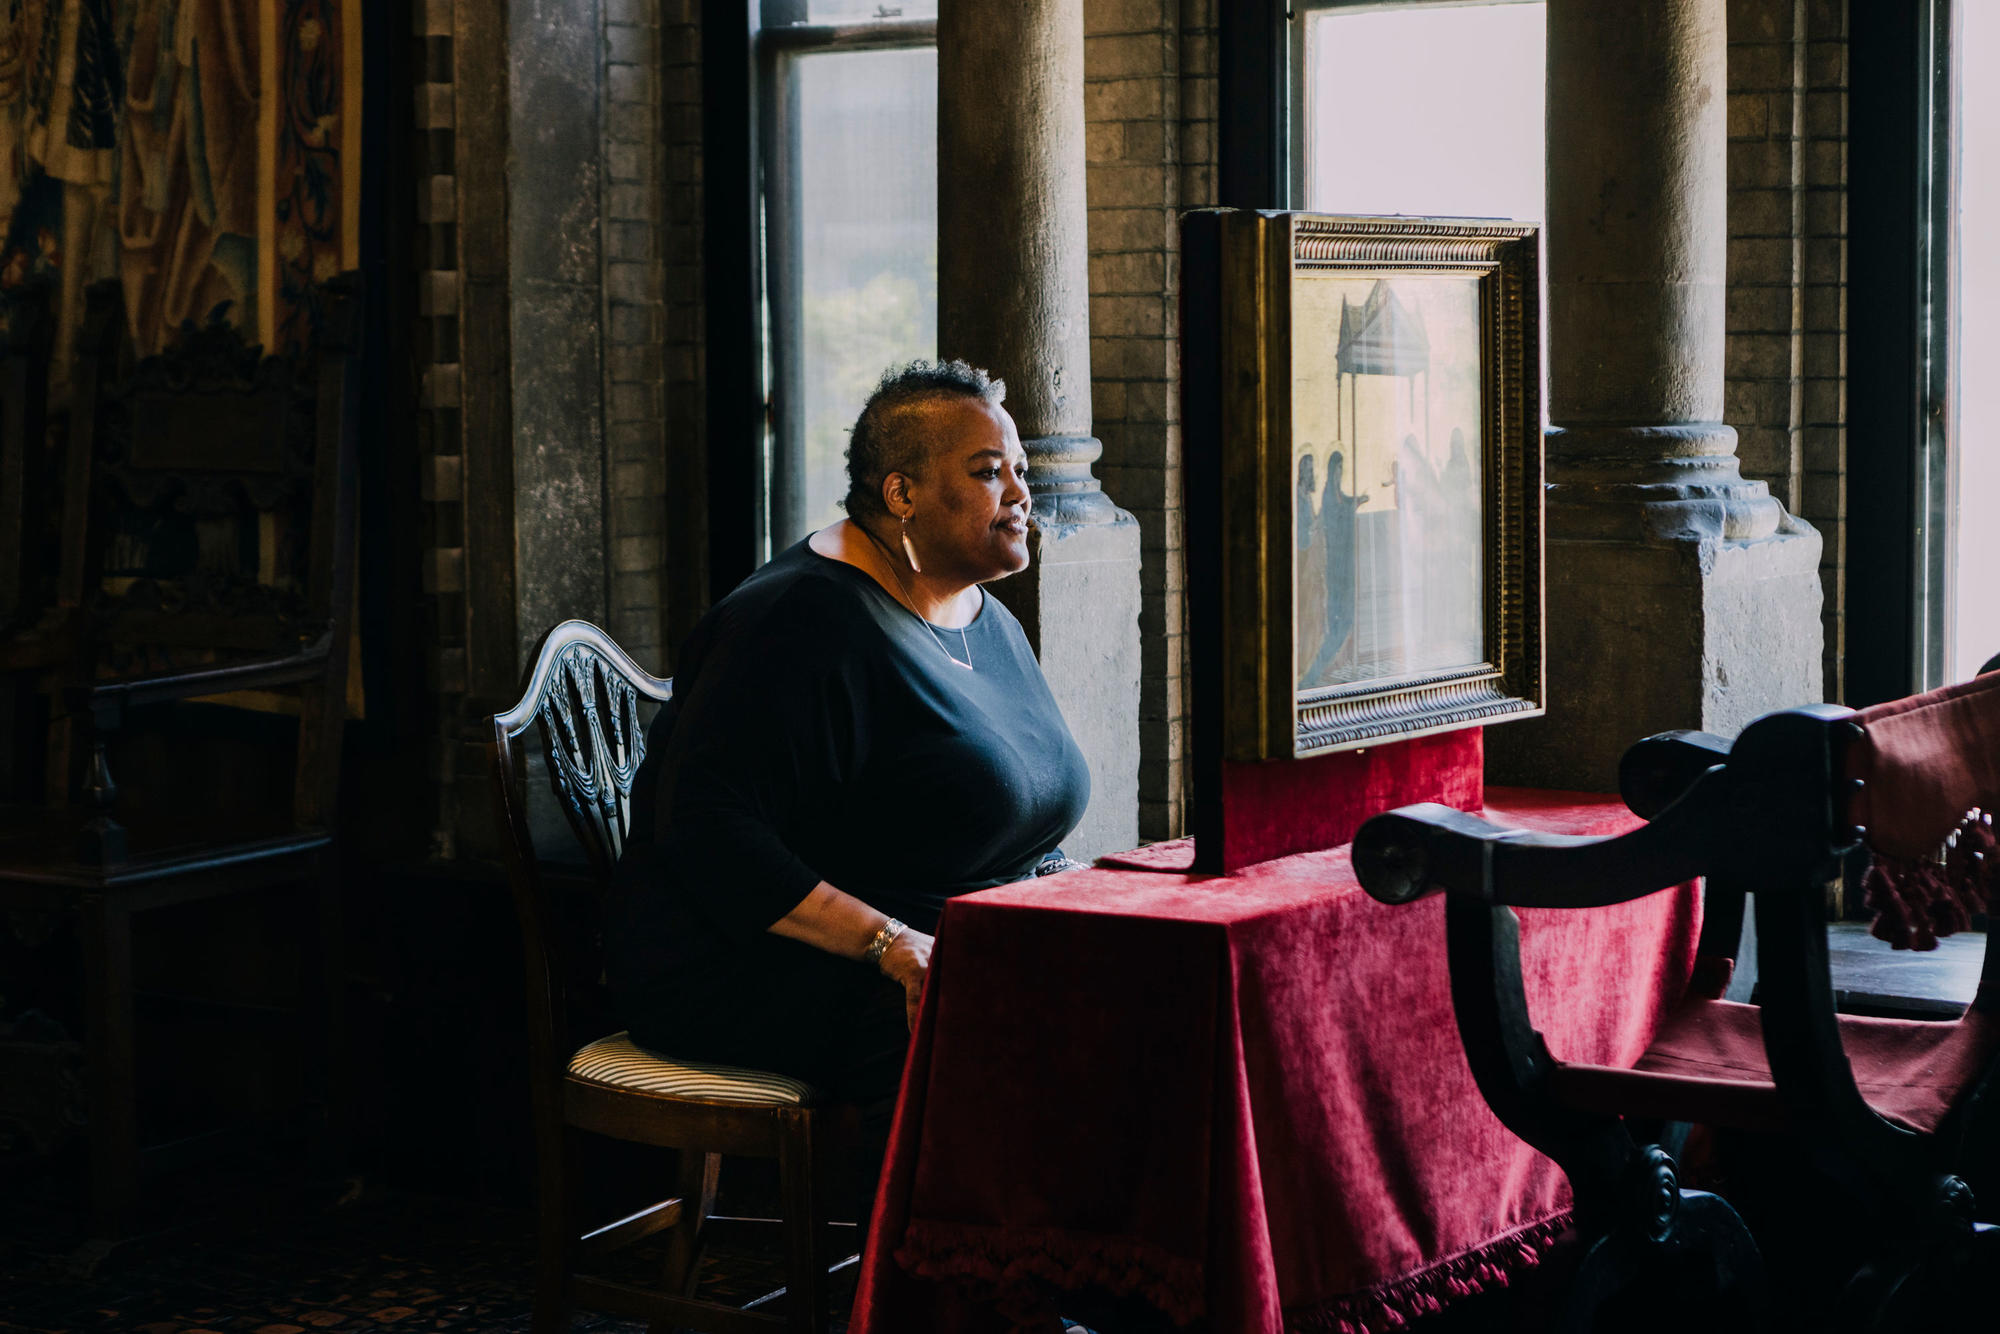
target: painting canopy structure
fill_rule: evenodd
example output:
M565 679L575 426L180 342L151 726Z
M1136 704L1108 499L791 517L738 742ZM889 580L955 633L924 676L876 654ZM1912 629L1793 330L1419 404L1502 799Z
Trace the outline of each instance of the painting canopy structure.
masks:
M1408 382L1412 415L1418 411L1417 377L1430 371L1430 339L1422 315L1399 299L1389 280L1376 280L1365 301L1358 308L1342 295L1336 355L1337 377L1373 375L1400 377ZM1425 394L1423 448L1429 447L1428 402ZM1358 421L1349 421L1348 439L1358 436ZM1348 416L1358 411L1358 404L1349 399Z
M1429 370L1430 354L1429 339L1421 316L1402 304L1387 280L1377 280L1365 302L1357 309L1342 297L1336 365L1342 374L1412 376Z

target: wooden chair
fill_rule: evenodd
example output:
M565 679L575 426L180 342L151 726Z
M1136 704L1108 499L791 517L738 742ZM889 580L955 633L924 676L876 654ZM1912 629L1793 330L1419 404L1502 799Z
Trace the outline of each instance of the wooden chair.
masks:
M1822 705L1767 715L1734 741L1681 732L1648 739L1626 753L1620 782L1629 805L1651 822L1620 838L1576 839L1509 830L1443 806L1412 806L1374 818L1355 840L1355 870L1370 894L1394 904L1444 890L1454 1008L1469 1064L1486 1098L1505 1125L1563 1166L1572 1184L1582 1258L1560 1324L1581 1331L1616 1293L1668 1296L1664 1276L1676 1260L1705 1280L1717 1322L1758 1320L1760 1251L1728 1203L1680 1186L1676 1155L1690 1123L1799 1149L1826 1174L1786 1182L1766 1242L1804 1238L1829 1251L1857 1238L1862 1255L1824 1316L1831 1323L1868 1330L1952 1328L1958 1303L2000 1260L2000 1233L1986 1224L2000 1181L1986 1181L1988 1213L1978 1213L1966 1176L2000 1148L2000 1022L2000 961L1989 947L1979 998L1956 1024L1837 1015L1828 963L1825 888L1863 834L1849 808L1871 782L1908 785L1911 775L1867 774L1861 761L1891 722ZM1582 908L1622 902L1705 876L1704 921L1690 990L1632 1070L1565 1063L1552 1057L1526 1012L1514 908ZM1948 831L1968 807L2000 805L2000 794L1961 784L1941 801ZM1943 746L1929 762L1943 775L1979 772L1967 752ZM1736 969L1747 894L1754 895L1754 957ZM2000 677L1989 677L1984 707L1991 736L2000 740Z
M100 1236L127 1233L138 1201L141 1160L132 920L139 912L260 890L304 885L312 897L301 1002L323 1047L304 1067L325 1166L338 1156L338 911L333 834L354 590L357 444L353 425L359 288L351 274L328 285L317 346L305 358L266 358L225 323L189 328L169 351L133 363L118 284L93 288L73 373L55 601L38 626L34 656L58 705L47 770L58 811L16 812L0 845L0 909L75 918L82 946L91 1110L92 1197ZM210 809L213 821L131 841L116 809L110 747L129 711L196 700L295 712L296 757L287 808L259 825L228 809ZM156 787L191 791L215 776L182 771ZM168 1159L187 1156L184 1144L158 1146Z
M595 961L571 939L570 915L538 858L528 799L531 755L523 736L533 724L539 731L549 783L600 892L609 880L631 824L631 787L645 752L640 708L669 700L672 682L646 674L600 628L571 619L544 635L516 706L492 719L491 757L508 871L523 938L527 977L531 1100L538 1154L538 1264L534 1325L537 1334L566 1330L573 1306L646 1318L657 1328L679 1325L729 1334L754 1330L824 1331L828 1327L827 1226L822 1210L826 1172L847 1128L846 1109L824 1105L809 1085L771 1072L674 1061L636 1047L623 1032L600 1037L572 1032L577 999L596 984ZM787 1287L740 1309L694 1298L704 1231L713 1208L720 1154L776 1158L783 1200ZM579 1233L578 1131L673 1150L679 1159L677 1194L610 1225ZM575 1271L584 1252L613 1249L664 1230L670 1231L660 1290ZM755 1310L783 1296L786 1316Z
M46 600L39 587L53 570L47 541L47 502L55 492L47 451L45 411L54 321L44 293L18 301L0 339L0 629L12 630L23 618L32 619Z
M41 775L29 773L28 757L42 750L35 740L44 729L37 670L57 665L35 631L42 617L54 605L57 536L62 508L61 479L49 448L46 407L54 319L44 290L16 297L0 342L0 767L0 800L17 801L39 788Z

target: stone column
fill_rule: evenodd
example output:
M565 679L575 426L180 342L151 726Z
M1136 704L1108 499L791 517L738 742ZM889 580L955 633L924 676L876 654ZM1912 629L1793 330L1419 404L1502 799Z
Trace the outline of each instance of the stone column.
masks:
M1594 0L1549 0L1547 20L1547 173L1550 364L1547 519L1549 711L1546 719L1491 729L1488 741L1494 780L1601 791L1615 788L1617 759L1628 744L1659 730L1694 727L1730 735L1762 712L1821 700L1819 535L1738 470L1735 431L1723 422L1726 233L1725 0L1641 0L1613 6Z
M1074 857L1127 849L1137 842L1140 528L1104 494L1091 466L1102 451L1091 422L1081 0L1028 0L1003 7L972 0L942 0L938 24L939 350L1005 378L1011 411L1028 453L1033 510L1030 569L992 588L1021 619L1067 720L1090 763L1093 789L1089 812L1065 848Z

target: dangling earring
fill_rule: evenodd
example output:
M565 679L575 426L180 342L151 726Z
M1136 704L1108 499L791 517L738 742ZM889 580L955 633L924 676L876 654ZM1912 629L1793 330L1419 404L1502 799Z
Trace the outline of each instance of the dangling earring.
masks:
M907 515L902 517L901 543L912 572L921 574L921 567L909 535L908 528L909 518Z

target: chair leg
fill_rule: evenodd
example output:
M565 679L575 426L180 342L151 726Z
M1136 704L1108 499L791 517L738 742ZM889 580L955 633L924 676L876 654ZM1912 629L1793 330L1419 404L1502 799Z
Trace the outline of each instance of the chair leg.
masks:
M1982 1224L1960 1237L1949 1239L1923 1238L1921 1234L1872 1258L1846 1286L1840 1297L1838 1330L1858 1334L1961 1334L1991 1326L1991 1277L2000 1267L2000 1228Z
M537 1259L531 1334L567 1334L570 1324L568 1293L574 1231L567 1183L569 1166L574 1157L574 1132L565 1127L538 1127Z
M789 1328L795 1334L824 1334L829 1328L829 1282L826 1270L825 1222L820 1177L825 1167L819 1161L818 1126L811 1108L788 1113L777 1145L787 1265L787 1297Z
M1766 1327L1768 1301L1761 1256L1748 1230L1732 1207L1713 1194L1681 1189L1676 1219L1666 1235L1651 1241L1629 1227L1596 1239L1579 1262L1552 1327L1566 1334L1586 1334L1603 1329L1701 1328L1731 1334L1746 1334Z
M669 1235L663 1274L664 1287L677 1295L691 1296L697 1287L702 1248L705 1241L707 1219L712 1212L718 1183L721 1155L683 1148L678 1154L676 1194L682 1202L682 1216Z
M339 870L331 853L324 855L314 874L315 912L313 953L308 1000L320 1041L321 1058L308 1072L308 1095L318 1104L318 1118L312 1147L312 1171L322 1179L337 1180L347 1169L345 1090L348 1086L345 1062L344 1004L345 970Z
M138 1201L140 1166L137 1117L137 1077L130 913L99 894L87 898L81 924L87 993L87 1035L90 1093L90 1161L94 1227L100 1239L115 1240L129 1233Z

